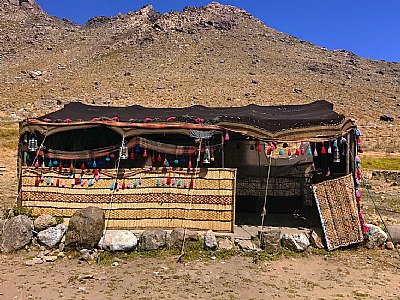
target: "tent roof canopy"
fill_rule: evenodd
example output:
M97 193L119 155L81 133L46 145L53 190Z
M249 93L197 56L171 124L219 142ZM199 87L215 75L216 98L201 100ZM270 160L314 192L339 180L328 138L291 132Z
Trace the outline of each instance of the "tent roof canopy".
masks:
M290 137L297 139L314 139L320 137L330 137L337 136L355 126L351 120L345 119L344 115L335 112L332 104L324 100L320 100L305 105L261 106L253 104L242 107L206 107L198 105L184 108L149 108L138 105L124 107L96 106L87 105L79 102L71 102L62 109L35 119L29 119L22 123L22 128L31 125L40 126L39 131L50 132L57 127L59 132L61 126L78 126L83 127L99 124L130 131L137 129L146 130L150 129L154 130L177 129L183 130L198 129L208 130L213 129L221 131L229 130L257 138L274 139L286 139Z

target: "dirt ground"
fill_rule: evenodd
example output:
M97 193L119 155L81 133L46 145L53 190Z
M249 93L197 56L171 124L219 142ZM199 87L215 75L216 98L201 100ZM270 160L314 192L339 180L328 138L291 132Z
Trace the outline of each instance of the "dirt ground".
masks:
M55 262L26 267L25 262L33 253L23 251L15 255L4 255L0 257L0 299L214 299L387 299L400 299L400 260L395 251L385 250L347 250L336 252L330 255L314 255L298 258L286 258L275 261L262 261L254 264L252 257L233 257L227 260L201 260L178 263L176 257L121 259L117 266L105 266L94 263L81 262L74 258L64 258Z

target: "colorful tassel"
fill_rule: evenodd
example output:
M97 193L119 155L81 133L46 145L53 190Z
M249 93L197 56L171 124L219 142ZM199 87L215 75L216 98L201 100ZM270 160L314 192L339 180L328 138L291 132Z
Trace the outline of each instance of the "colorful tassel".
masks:
M34 165L36 169L37 168L39 167L39 163L38 160L36 160Z
M43 173L40 178L40 181L43 182L44 182L45 179Z
M58 177L56 181L56 186L59 187L60 182Z
M134 184L133 185L135 189L138 185L138 181L136 180L134 180Z
M271 151L274 151L276 148L274 144L275 143L271 143L271 148L270 146Z
M179 164L179 160L177 159L175 159L174 162L175 165L178 165Z
M133 160L134 160L135 156L134 157L134 152L132 152L134 151L130 152L130 159Z
M53 166L57 167L58 165L58 161L56 160L53 161Z
M50 168L54 166L53 165L51 158L48 163L48 167Z
M188 169L192 169L192 162L190 158L188 164Z
M337 148L338 146L337 142L338 144L337 140L334 140L333 145L334 148Z
M158 155L157 161L158 159L158 162L161 162L162 160L160 152Z
M86 168L84 163L82 163L81 167L81 171L84 171Z
M156 162L155 161L154 151L151 157L152 163Z
M77 185L79 184L79 178L76 177L74 180L74 184Z
M322 145L321 152L322 155L326 155L326 153L327 153L325 148L324 145Z
M257 144L257 151L260 152L261 152L261 146L259 141Z
M140 153L140 149L139 146L136 146L135 151L136 153Z
M189 187L191 190L194 186L194 181L192 178L190 181Z
M115 158L115 154L113 153L111 153L110 156L111 159L114 159Z
M141 177L140 176L138 183L139 181L139 185L142 185L143 181Z
M312 155L312 152L310 146L307 150L307 155Z
M331 145L329 145L327 151L328 154L332 154L332 150Z
M176 180L177 179L173 178L171 184L173 186L177 185L176 184Z
M110 190L114 190L114 185L115 187L114 183L111 183L110 186Z
M227 130L225 136L225 141L229 141L230 138Z
M50 185L51 182L51 178L49 176L46 181L46 184L49 185Z
M283 156L284 154L283 150L284 149L280 148L279 153L280 156Z
M160 179L156 179L156 185L159 186L160 184Z
M304 155L305 154L305 150L303 146L301 146L301 155ZM310 152L309 156L311 154Z
M297 147L295 151L295 155L297 158L300 154L300 152L298 148Z
M93 179L90 179L88 183L89 188L91 186L93 186Z
M98 167L97 166L97 164L95 160L94 159L92 166L94 168Z
M65 180L62 180L61 187L63 187L64 189L65 185Z
M170 175L169 175L166 181L167 186L168 185L171 185L171 181L172 183L171 179Z
M183 185L185 188L189 185L188 184L187 180L184 180Z
M70 172L73 172L74 168L73 164L71 163L70 167L69 168Z
M180 187L182 184L181 179L178 179L177 183L177 187Z
M292 153L290 148L288 148L288 155L289 157L292 156Z
M267 155L270 156L271 154L271 147L268 147L267 151Z
M316 147L313 154L316 158L318 155L318 153Z
M38 175L35 180L35 186L39 186L40 181Z
M147 150L145 149L143 153L143 157L147 157L148 155L147 154Z
M60 172L61 172L63 168L62 164L61 162L58 166Z
M106 162L110 162L110 160L111 160L109 156L107 156L105 160Z

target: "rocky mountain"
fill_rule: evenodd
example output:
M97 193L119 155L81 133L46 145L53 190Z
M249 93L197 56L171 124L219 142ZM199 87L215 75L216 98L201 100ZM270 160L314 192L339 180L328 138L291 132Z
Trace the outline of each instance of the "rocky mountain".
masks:
M187 106L193 104L213 106L237 106L251 103L270 105L306 103L319 99L327 99L335 104L335 109L359 120L360 125L376 127L385 125L379 121L380 114L389 113L396 117L392 127L385 129L389 136L394 136L399 116L400 64L361 58L345 50L328 50L270 28L242 9L213 2L203 7L185 7L182 12L158 13L149 5L137 11L112 17L95 17L81 27L67 20L48 16L33 0L0 0L0 83L0 109L7 118L13 111L17 117L32 116L59 108L58 104L73 100L79 100L90 103L119 105L138 104L149 106Z

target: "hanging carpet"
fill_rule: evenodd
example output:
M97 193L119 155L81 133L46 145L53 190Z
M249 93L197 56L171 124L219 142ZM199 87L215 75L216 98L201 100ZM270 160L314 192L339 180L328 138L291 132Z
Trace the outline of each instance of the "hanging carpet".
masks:
M364 241L357 209L353 178L351 174L340 178L327 181L313 185L313 191L320 216L322 226L328 250L332 250L344 246Z

